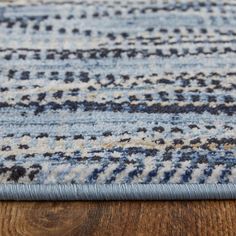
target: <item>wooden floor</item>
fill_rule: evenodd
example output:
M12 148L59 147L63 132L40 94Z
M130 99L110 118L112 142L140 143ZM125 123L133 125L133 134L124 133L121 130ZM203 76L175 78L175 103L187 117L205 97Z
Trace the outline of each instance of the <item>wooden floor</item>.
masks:
M120 235L129 235L134 236L138 235L159 236L166 235L183 236L187 235L212 236L220 235L224 236L231 235L236 235L236 201L189 201L179 202L175 201L169 202L165 201L153 202L145 202L141 201L131 202L59 202L6 202L2 201L0 204L0 236L15 236L19 235L26 236L32 236L37 235L44 236L51 235L60 236L73 235L77 236L82 235L86 236L95 235L109 235L113 236Z

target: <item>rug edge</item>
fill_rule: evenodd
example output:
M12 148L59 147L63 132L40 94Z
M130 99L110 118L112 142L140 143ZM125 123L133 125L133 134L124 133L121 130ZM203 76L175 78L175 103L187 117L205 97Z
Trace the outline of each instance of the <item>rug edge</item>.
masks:
M86 185L74 184L46 185L30 184L0 184L0 200L26 200L30 201L49 200L119 200L193 200L216 199L236 199L236 184L116 184L108 185L90 184Z

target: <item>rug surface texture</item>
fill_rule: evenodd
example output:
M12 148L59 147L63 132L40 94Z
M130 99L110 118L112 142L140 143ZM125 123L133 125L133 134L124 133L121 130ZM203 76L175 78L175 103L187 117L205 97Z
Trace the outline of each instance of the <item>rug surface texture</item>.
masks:
M236 198L236 0L116 0L82 0L6 1L0 0L0 199L163 199L186 198Z

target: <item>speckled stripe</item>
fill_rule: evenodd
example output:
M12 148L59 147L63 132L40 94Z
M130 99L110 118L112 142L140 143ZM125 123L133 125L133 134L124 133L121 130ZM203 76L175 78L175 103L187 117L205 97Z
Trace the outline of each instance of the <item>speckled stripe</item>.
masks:
M67 186L84 186L109 184L113 186L124 184L132 192L130 185L135 184L141 189L142 184L159 185L182 184L181 186L196 184L204 189L210 184L236 184L236 7L236 2L232 0L189 1L185 0L147 0L143 1L127 0L108 1L104 0L72 1L57 0L51 1L22 0L0 2L0 186L9 186L9 191L24 184L26 189L36 186L62 185ZM213 188L216 195L221 191ZM183 191L189 188L183 187Z

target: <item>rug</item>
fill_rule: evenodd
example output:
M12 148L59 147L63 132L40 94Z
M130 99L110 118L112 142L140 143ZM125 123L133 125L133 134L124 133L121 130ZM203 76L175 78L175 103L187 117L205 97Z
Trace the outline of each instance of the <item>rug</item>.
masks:
M236 1L232 0L108 0L40 0L1 1L0 6L0 199L25 200L80 200L105 199L109 200L148 199L209 199L236 198L236 22Z

